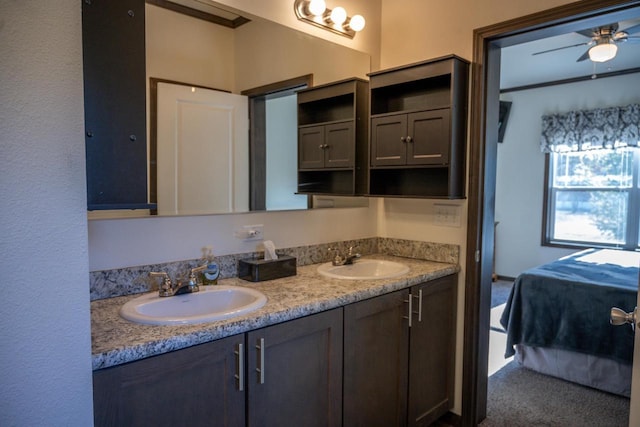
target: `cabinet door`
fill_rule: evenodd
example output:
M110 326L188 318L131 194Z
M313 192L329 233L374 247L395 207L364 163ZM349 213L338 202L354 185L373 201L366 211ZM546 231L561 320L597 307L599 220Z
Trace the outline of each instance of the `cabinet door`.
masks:
M344 335L345 342L344 377L344 426L361 426L365 427L378 426L406 426L408 339L407 314L409 290L403 290L346 306L344 314L345 318Z
M376 117L371 120L371 166L406 165L406 160L407 114L397 114L388 116Z
M407 164L414 165L429 165L433 164L444 165L449 163L450 127L450 110L447 108L409 114L408 119L408 133L409 137L407 145Z
M96 426L177 426L181 425L198 426L245 426L245 392L240 390L236 376L241 361L236 353L240 344L244 344L244 335L239 335L130 363L93 372L94 400L94 420Z
M457 275L452 275L412 287L410 292L414 298L414 308L417 301L421 316L414 315L410 332L409 385L408 426L427 426L451 409L453 405L456 326L456 299ZM420 311L420 296L422 302Z
M147 207L146 81L145 60L145 0L95 0L82 2L83 59L84 69L85 131L88 209L118 209Z
M354 166L354 125L352 121L350 122L338 123L325 126L325 142L326 146L325 153L325 168L338 167L349 168Z
M273 426L279 427L284 426L340 426L342 411L342 328L343 322L342 307L247 333L248 353L248 393L247 408L248 426L262 427Z
M312 127L299 128L298 143L298 149L299 169L319 169L324 167L324 161L325 151L324 147L325 141L325 126L314 126Z

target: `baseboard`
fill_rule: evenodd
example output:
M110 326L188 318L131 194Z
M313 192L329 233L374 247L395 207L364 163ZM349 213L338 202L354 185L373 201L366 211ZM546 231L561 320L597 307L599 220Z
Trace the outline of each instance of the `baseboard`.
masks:
M441 416L434 425L437 426L443 426L460 427L462 424L462 420L461 416L456 414L452 412L448 412Z
M516 278L514 277L504 276L500 275L496 275L497 280L505 281L509 281L514 282Z

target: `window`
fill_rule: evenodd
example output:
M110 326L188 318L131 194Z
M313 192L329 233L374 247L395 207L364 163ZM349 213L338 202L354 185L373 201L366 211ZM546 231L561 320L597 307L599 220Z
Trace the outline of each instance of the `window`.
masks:
M628 249L637 249L639 244L640 192L638 180L638 172L640 161L640 153L638 149L625 148L614 150L597 150L577 152L554 152L547 154L547 185L544 222L545 226L544 244L551 245L618 247Z

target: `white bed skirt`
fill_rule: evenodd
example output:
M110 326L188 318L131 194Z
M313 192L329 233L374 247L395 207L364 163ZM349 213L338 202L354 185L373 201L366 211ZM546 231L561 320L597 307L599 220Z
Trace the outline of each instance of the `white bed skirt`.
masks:
M632 365L620 363L612 360L585 354L556 349L524 346L519 344L515 346L516 350L515 359L523 366L541 373L619 395L629 397L631 392Z

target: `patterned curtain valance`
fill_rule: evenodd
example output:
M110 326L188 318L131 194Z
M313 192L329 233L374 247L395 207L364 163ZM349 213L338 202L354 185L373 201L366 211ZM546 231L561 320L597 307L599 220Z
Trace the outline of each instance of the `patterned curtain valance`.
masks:
M598 149L609 149L629 146L638 147L640 143L640 104L633 104L627 106L578 111L572 111L567 113L542 116L542 124L541 147L542 152L555 152L582 151Z

